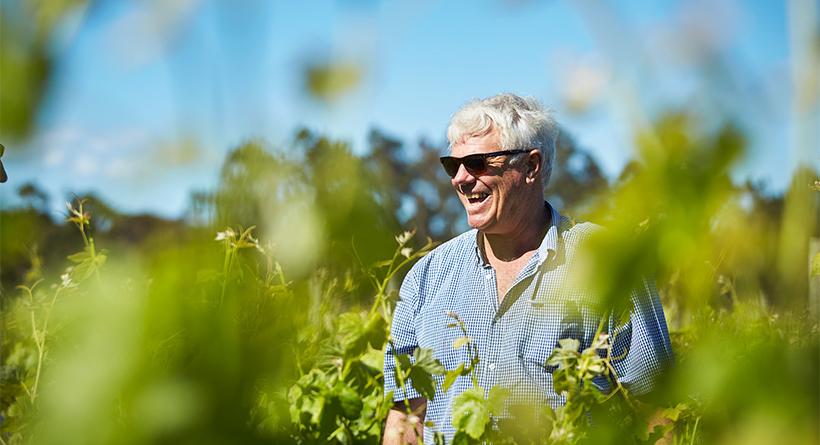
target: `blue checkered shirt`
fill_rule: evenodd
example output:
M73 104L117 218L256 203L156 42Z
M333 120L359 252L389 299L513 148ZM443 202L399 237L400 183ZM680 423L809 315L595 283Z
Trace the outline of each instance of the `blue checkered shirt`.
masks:
M553 390L551 369L543 365L561 338L580 339L582 350L590 346L604 314L595 308L593 292L587 286L572 278L578 269L577 249L602 227L586 222L578 222L559 214L546 203L552 216L549 229L542 243L499 304L494 270L487 262L477 242L478 231L471 230L439 246L413 266L401 286L391 328L391 335L397 354L412 354L416 347L433 349L435 356L449 371L470 360L467 347L453 348L453 340L464 335L459 328L445 328L454 321L445 313L450 310L462 319L479 355L478 382L485 390L497 385L511 389L510 404L535 403L557 407L565 403L564 397ZM628 322L620 323L616 315L609 315L603 328L613 339L612 348L613 366L621 383L635 396L652 390L658 376L674 362L664 315L654 282L643 278L643 284L630 293L634 305ZM470 375L459 377L445 394L441 388L444 376L437 376L439 386L432 401L428 401L426 419L434 423L435 429L425 428L424 443L433 443L433 433L440 430L450 442L455 431L451 424L452 401L473 385ZM405 395L394 380L395 357L389 345L384 362L385 394L394 390L394 401L405 400ZM408 382L406 399L422 397ZM594 382L605 392L611 390L605 378Z

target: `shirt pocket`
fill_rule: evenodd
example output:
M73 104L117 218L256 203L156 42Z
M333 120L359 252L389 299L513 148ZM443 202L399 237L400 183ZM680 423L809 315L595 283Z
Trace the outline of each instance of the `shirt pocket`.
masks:
M552 373L557 367L544 364L555 349L560 347L559 340L567 338L572 338L580 341L580 350L584 349L589 342L585 335L584 320L575 302L571 301L558 302L541 304L528 302L522 322L519 360L522 372L520 386L522 390L534 393L535 401L539 403L548 403L551 407L556 407L564 403L563 396L556 394L553 385Z
M457 350L453 346L454 340L464 335L458 327L447 327L447 325L457 322L452 317L448 316L443 308L437 308L433 310L426 310L421 313L417 319L417 338L419 347L434 350L434 358L438 359L447 370L451 370L456 368L467 359L465 354L467 347L465 346Z
M524 308L518 328L518 335L512 336L507 340L512 343L505 346L518 351L515 357L515 363L509 363L510 385L513 389L513 403L536 404L542 404L547 403L551 406L557 406L560 399L553 389L552 380L552 369L544 364L557 343L557 327L560 321L552 310L544 305L533 305L528 302L528 307Z

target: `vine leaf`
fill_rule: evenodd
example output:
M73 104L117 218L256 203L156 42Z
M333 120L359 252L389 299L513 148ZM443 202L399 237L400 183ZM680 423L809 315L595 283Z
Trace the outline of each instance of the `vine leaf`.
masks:
M448 390L456 380L459 375L463 375L466 363L461 363L458 368L447 372L445 379L442 386L444 392L447 392Z
M74 271L78 283L82 282L92 275L94 271L101 267L105 262L107 258L107 250L104 249L99 253L93 256L89 247L85 247L83 251L67 256L69 260L78 264L75 266Z
M664 410L661 414L661 416L669 419L673 421L677 421L682 412L687 409L687 405L683 403L678 403L675 407L671 407Z
M461 337L457 338L453 341L453 345L454 349L459 349L463 346L469 343L473 340L473 337Z
M479 439L484 432L486 426L490 420L490 402L484 398L484 390L479 387L474 387L464 392L454 399L454 404L452 414L452 426L458 430L462 431L474 439Z
M5 411L10 407L19 396L23 394L23 385L16 382L4 381L0 381L0 411Z
M342 416L349 420L355 420L360 416L363 408L363 403L361 397L351 388L343 384L336 384L333 394L338 401Z
M446 371L444 367L438 360L433 357L434 352L430 349L422 348L417 347L414 352L415 362L411 367L408 375L411 381L412 387L428 400L433 400L438 381L432 376L437 375L444 375Z

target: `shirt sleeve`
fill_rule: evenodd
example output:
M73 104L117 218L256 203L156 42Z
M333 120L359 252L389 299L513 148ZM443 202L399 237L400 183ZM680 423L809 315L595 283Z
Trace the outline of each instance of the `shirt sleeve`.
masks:
M405 278L399 291L400 300L397 304L393 314L390 337L392 345L388 342L383 367L384 383L384 395L388 395L390 391L394 391L393 399L395 402L422 397L412 386L408 379L405 383L405 391L401 388L395 378L394 372L396 365L395 355L409 354L412 363L416 363L413 353L418 345L415 329L415 317L417 312L419 300L419 291L418 280L416 275L417 267L413 267Z
M613 314L610 320L610 336L612 343L612 364L622 385L633 395L638 396L649 392L654 389L660 376L675 365L668 330L660 300L654 280L643 277L641 285L632 290L631 297L633 307L630 313L629 320L622 324L619 322L617 314Z

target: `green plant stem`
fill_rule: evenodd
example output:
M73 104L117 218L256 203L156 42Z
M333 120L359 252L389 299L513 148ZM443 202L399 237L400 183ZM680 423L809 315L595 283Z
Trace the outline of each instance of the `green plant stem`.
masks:
M696 437L696 433L698 426L699 421L701 417L702 416L698 416L694 425L691 438L690 445L693 445Z
M221 294L219 304L220 307L223 303L226 292L227 285L228 281L228 275L233 263L234 250L230 247L230 243L226 239L226 254L225 259L223 265L223 280Z
M43 328L39 337L36 334L36 327L33 327L35 334L35 339L38 349L38 361L34 384L31 391L31 398L32 404L35 400L37 395L37 390L39 383L44 356L45 348L45 339L49 318L58 296L63 287L59 286L55 291L55 293L51 303L48 308L46 314L43 324ZM32 311L32 322L34 321L33 310Z
M408 417L413 414L410 406L406 386L406 382L404 378L404 373L399 364L398 357L395 350L395 346L391 340L389 340L390 348L397 366L399 366L399 372L396 372L402 392L404 399L405 411ZM414 425L412 427L418 444L423 445L423 437L420 437L417 430Z
M470 371L473 384L474 387L479 387L477 376L477 371L475 365L479 362L477 347L471 341L467 346L470 353ZM464 337L468 337L465 323L456 315L457 320L460 328Z
M287 289L287 283L284 274L283 269L278 261L275 262L276 267L276 271L280 277L280 280L283 287Z
M93 236L85 234L85 226L88 225L90 230L90 223L86 218L86 220L75 223L82 235L84 246L88 249L98 284L101 284L101 278L99 274L96 251ZM81 216L83 213L83 209L82 205L85 200L79 200L78 207L78 212Z
M99 272L98 261L93 237L89 235L88 238L88 243L89 251L92 261L93 266L94 264L94 271L96 279L98 284L101 284L101 278ZM85 233L84 236L85 239Z

